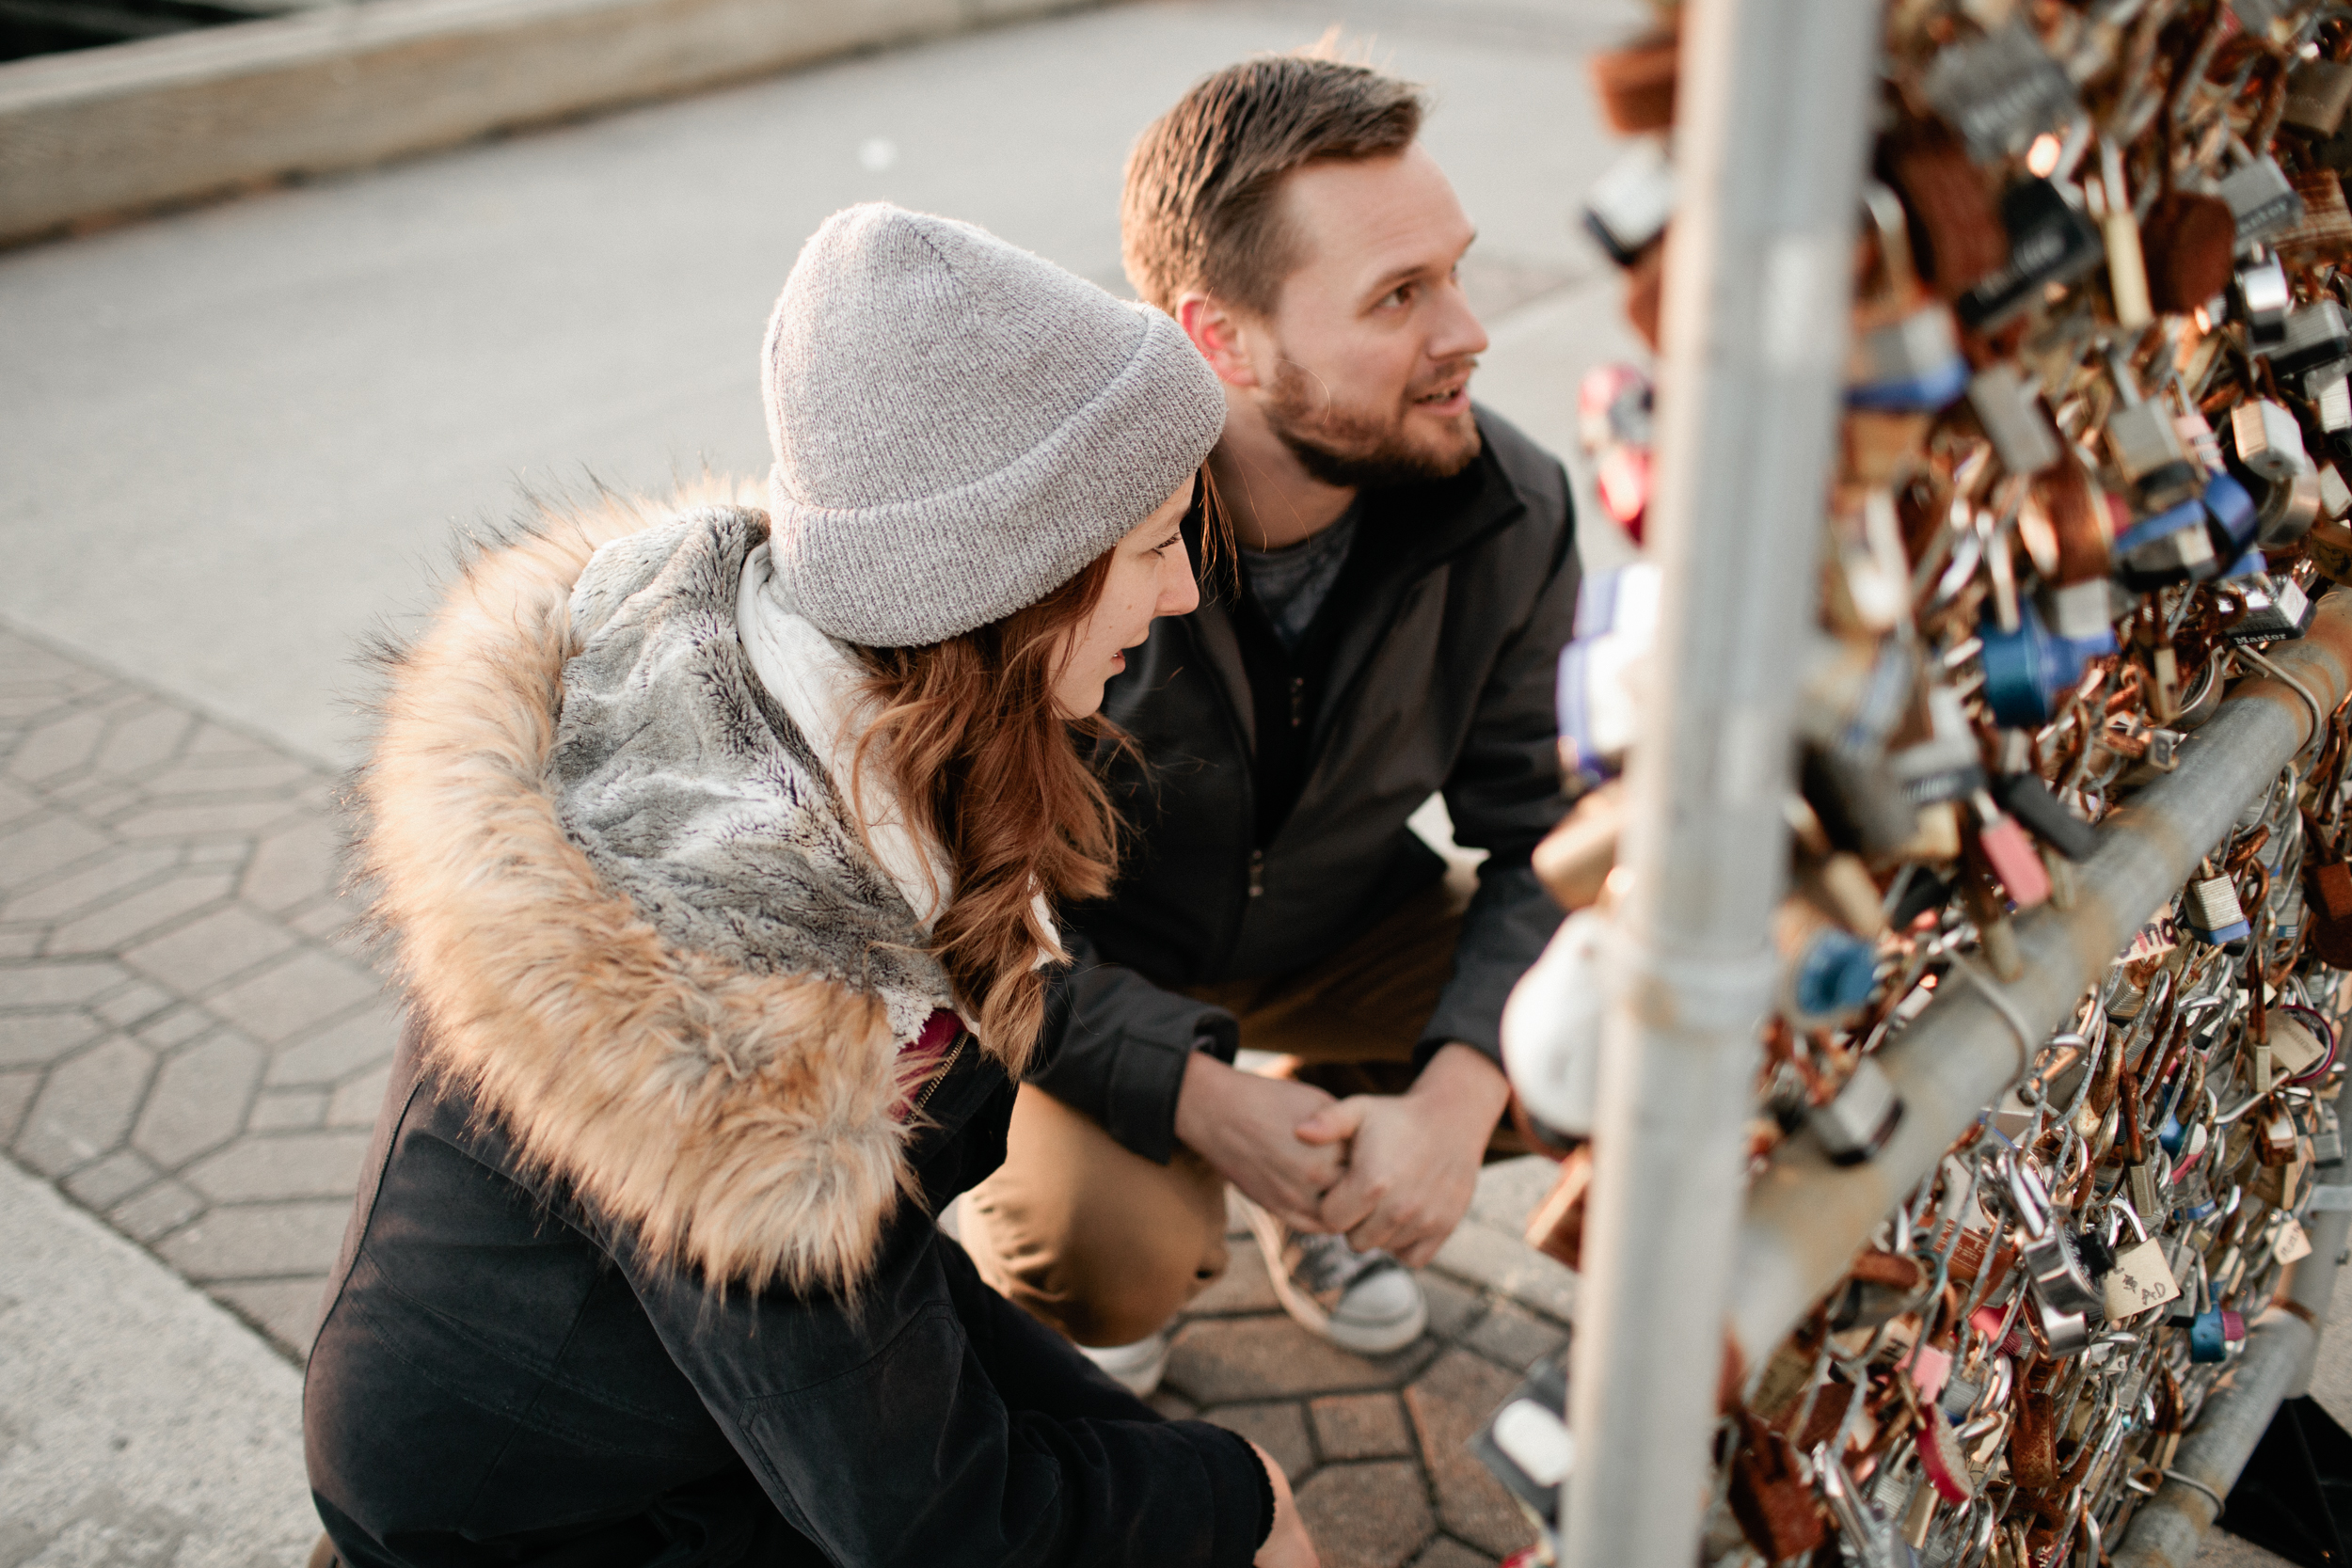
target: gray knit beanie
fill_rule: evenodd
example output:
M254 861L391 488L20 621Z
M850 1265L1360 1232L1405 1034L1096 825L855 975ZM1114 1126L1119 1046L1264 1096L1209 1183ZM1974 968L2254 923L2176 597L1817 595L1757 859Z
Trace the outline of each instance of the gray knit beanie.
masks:
M970 225L878 203L848 208L827 220L803 249L774 308L764 348L764 399L775 461L770 483L775 590L830 636L870 646L920 646L961 634L1040 601L1111 546L1197 470L1222 432L1226 406L1216 375L1167 314L1119 301L1098 287Z

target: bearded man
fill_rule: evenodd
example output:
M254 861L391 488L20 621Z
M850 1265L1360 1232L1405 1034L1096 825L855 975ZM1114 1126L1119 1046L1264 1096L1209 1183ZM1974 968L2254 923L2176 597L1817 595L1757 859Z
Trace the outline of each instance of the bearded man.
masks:
M1427 1321L1414 1269L1428 1261L1462 1217L1508 1094L1498 1053L1502 1005L1560 919L1529 866L1532 848L1563 813L1553 701L1556 657L1571 631L1579 577L1568 488L1559 463L1469 396L1485 337L1456 271L1474 233L1447 179L1417 137L1424 107L1417 88L1375 71L1312 54L1260 57L1210 75L1143 134L1128 163L1122 226L1126 273L1142 298L1174 315L1223 383L1230 420L1209 467L1239 546L1238 570L1210 568L1198 612L1159 622L1110 686L1104 709L1136 742L1110 772L1136 836L1113 895L1069 913L1074 966L1057 985L1040 1068L1019 1092L1004 1168L964 1201L962 1235L984 1276L1140 1392L1158 1383L1171 1316L1227 1267L1225 1185L1237 1188L1281 1301L1295 1318L1344 1348L1374 1354L1409 1344ZM1486 852L1471 895L1406 823L1432 794L1442 792L1457 843ZM1273 1072L1236 1070L1237 1047L1274 1053Z

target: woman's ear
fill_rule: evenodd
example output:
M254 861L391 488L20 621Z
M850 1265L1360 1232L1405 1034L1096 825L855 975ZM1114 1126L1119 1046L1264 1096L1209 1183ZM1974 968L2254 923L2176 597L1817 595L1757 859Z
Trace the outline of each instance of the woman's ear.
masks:
M1261 384L1248 354L1250 331L1248 325L1222 303L1204 293L1191 293L1178 298L1174 318L1222 382L1234 388L1255 388Z

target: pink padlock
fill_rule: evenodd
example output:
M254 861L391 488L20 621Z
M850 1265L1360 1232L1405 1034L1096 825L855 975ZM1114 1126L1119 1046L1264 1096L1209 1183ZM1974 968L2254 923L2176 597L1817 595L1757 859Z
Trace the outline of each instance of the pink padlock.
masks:
M1986 859L2020 911L2035 908L2047 900L2052 891L2047 870L2034 843L2022 826L1998 809L1986 792L1979 791L1973 801L1979 819L1979 842Z

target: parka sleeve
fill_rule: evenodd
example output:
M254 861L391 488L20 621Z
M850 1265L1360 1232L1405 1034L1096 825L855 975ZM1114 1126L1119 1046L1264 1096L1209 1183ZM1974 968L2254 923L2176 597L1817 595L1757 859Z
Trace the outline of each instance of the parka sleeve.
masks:
M1060 1338L985 1287L958 1244L921 1219L893 1227L893 1242L858 1299L707 1291L698 1278L624 1258L632 1285L670 1354L783 1516L840 1568L1247 1568L1271 1527L1271 1487L1256 1453L1236 1434L1202 1422L1165 1420L1091 1367Z

